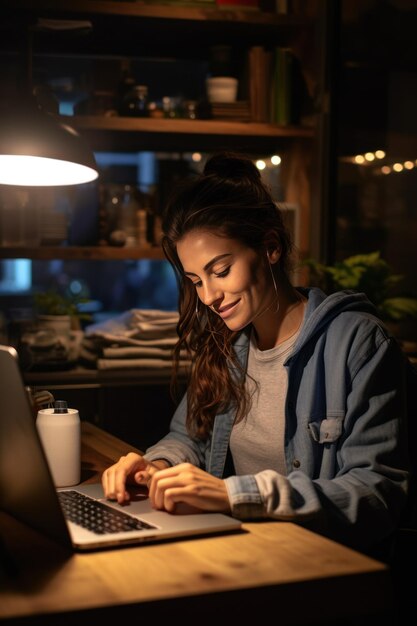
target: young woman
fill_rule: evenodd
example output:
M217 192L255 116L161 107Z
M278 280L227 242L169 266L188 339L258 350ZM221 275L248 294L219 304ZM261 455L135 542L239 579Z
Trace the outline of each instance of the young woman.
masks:
M128 484L148 484L153 507L175 513L176 503L185 503L206 511L219 511L242 519L267 518L296 522L353 547L368 551L392 534L406 501L408 481L407 447L404 430L405 410L404 374L405 360L400 349L376 315L373 307L364 294L345 291L327 296L317 288L295 288L290 281L292 245L281 214L252 161L236 154L213 155L202 174L186 181L167 207L163 225L165 253L178 275L180 289L177 355L186 348L194 357L187 391L173 417L169 433L142 456L130 452L103 473L104 495L121 503L129 498Z

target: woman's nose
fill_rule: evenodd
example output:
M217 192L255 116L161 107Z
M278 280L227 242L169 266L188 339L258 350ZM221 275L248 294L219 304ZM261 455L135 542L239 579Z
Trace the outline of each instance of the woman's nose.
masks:
M209 286L211 285L205 284L202 291L201 295L201 299L203 303L207 306L212 306L216 302L222 299L222 295L218 289L214 289Z

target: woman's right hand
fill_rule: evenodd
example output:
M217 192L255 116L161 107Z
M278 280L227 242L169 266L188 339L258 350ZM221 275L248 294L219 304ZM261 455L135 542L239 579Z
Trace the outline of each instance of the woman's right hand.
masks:
M130 496L126 488L127 485L142 485L147 486L153 474L157 471L165 468L169 466L165 461L160 461L150 462L146 460L140 455L136 453L130 452L126 456L122 456L117 463L114 464L104 471L102 477L102 484L105 497L110 500L116 500L120 504L129 500Z

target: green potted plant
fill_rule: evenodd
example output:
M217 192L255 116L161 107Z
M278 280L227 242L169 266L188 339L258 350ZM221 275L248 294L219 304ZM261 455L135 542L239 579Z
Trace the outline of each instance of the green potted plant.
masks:
M89 299L65 296L54 290L50 290L45 292L38 292L34 294L34 303L38 324L44 328L52 328L59 334L79 329L81 320L87 320L92 319L90 315L79 311L79 304L87 302Z
M380 251L370 253L355 255L334 263L334 265L325 265L310 258L303 261L302 265L308 267L310 274L310 283L323 289L327 294L342 289L350 289L365 293L376 307L379 317L386 322L397 335L402 334L401 323L410 320L417 321L417 297L402 293L400 287L403 280L403 275L394 274L390 265L380 256Z

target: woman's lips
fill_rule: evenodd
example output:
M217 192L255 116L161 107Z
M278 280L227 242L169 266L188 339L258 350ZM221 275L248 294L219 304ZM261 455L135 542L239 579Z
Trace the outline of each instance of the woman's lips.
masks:
M226 305L223 306L218 309L217 310L218 315L224 319L230 316L234 311L240 300L238 300L230 304Z

